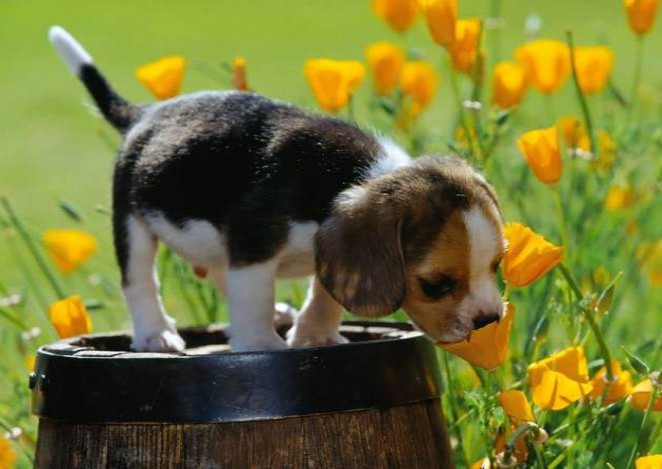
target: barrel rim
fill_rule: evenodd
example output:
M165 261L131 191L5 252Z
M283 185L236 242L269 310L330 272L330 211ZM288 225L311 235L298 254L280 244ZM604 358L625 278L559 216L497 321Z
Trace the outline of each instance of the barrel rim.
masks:
M314 347L266 352L212 353L203 355L161 354L114 351L96 351L90 347L80 347L81 341L130 340L126 334L97 334L63 340L41 347L37 354L36 368L30 380L33 413L43 418L84 423L210 423L274 419L331 412L341 412L394 406L438 398L441 392L441 383L434 345L408 323L381 321L344 321L340 332L350 337L381 331L382 338L328 347ZM184 328L180 330L185 337L195 332L225 335L226 325L215 325L207 328Z

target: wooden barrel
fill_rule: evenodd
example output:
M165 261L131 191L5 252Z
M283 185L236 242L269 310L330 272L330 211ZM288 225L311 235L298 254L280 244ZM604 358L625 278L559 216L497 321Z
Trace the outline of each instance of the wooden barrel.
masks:
M189 347L184 354L130 353L130 338L124 334L94 335L59 342L40 348L31 381L33 412L40 418L35 467L40 468L323 468L412 468L455 467L440 405L441 384L434 346L406 323L347 321L340 330L352 343L338 346L267 352L228 353L224 326L180 330Z

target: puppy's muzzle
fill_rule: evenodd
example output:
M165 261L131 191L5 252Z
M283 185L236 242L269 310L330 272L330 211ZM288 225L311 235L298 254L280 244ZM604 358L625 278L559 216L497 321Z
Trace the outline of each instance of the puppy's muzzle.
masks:
M473 319L473 331L484 327L494 322L499 321L500 317L501 317L499 313L490 313L486 314L482 313Z

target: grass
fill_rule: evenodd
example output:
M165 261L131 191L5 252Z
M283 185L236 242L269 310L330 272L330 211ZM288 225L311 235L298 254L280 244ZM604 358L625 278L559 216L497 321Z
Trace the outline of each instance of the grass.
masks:
M311 2L306 0L237 2L197 2L155 1L106 3L65 0L57 3L37 1L0 3L0 40L5 46L2 84L4 112L0 113L0 193L8 197L30 235L39 243L40 232L53 227L81 227L99 238L99 251L81 272L57 279L67 293L79 293L100 308L91 310L96 331L128 327L128 319L117 290L117 270L113 260L108 212L111 168L119 138L92 112L82 87L67 71L46 40L47 28L59 23L79 38L117 89L130 100L141 102L153 99L134 77L134 67L164 55L181 54L189 60L183 92L228 87L226 75L211 77L201 70L241 55L247 57L250 85L260 93L313 109L316 105L302 74L302 64L308 57L363 58L364 45L383 38L414 48L441 67L443 87L418 124L425 152L446 152L460 144L454 141L457 113L442 52L431 44L422 20L403 38L374 17L366 1ZM567 159L559 189L560 206L565 215L569 242L566 263L585 294L603 292L602 271L612 278L621 272L610 314L599 320L612 356L627 364L621 345L642 356L653 369L659 369L662 347L660 339L662 293L651 287L636 254L643 244L662 238L660 197L662 128L660 119L662 68L654 46L662 41L662 27L646 37L642 86L632 120L608 91L587 100L597 128L606 129L619 146L613 170L596 172L585 161ZM464 362L450 358L449 366L454 380L445 397L446 412L452 408L474 417L451 423L454 438L463 441L456 451L460 465L491 452L494 432L503 417L493 397L501 387L524 387L526 364L571 344L585 344L592 372L602 365L597 345L562 275L556 271L529 288L514 291L510 297L518 309L508 361L497 374L476 373ZM20 452L19 466L28 466L35 435L35 421L29 414L25 359L41 344L56 339L45 313L55 294L18 237L1 236L0 241L0 297L19 292L25 300L20 306L0 309L0 349L4 358L0 366L0 428L20 426L26 434L14 447ZM524 23L533 13L542 20L542 36L565 40L567 30L573 31L576 44L607 43L617 56L612 82L626 97L633 82L636 40L628 28L620 1L492 0L488 2L460 2L462 16L487 16L489 10L500 6L505 28L485 33L489 64L510 57L514 48L525 40ZM553 125L562 115L583 115L570 82L551 98L530 91L525 102L508 121L491 160L483 168L501 195L506 220L520 220L559 244L562 238L552 192L533 178L513 142L524 131ZM610 414L593 405L575 406L563 412L537 412L553 438L539 450L547 467L587 467L608 462L624 468L640 434L642 414L622 404ZM224 317L224 304L208 287L195 282L184 263L161 252L167 308L185 325ZM642 198L633 208L615 213L604 211L603 202L609 186L628 182ZM392 125L367 105L372 101L370 87L366 82L355 98L358 123L388 132ZM301 284L289 281L280 287L280 295L301 302ZM647 443L661 416L652 414L642 432ZM75 221L60 207L61 200L73 204L83 221ZM25 340L23 328L41 327L40 336ZM405 146L411 145L410 134L395 131L394 136ZM469 95L469 81L460 79L461 93ZM662 451L662 441L648 449ZM637 233L626 228L636 221ZM485 384L475 388L477 376Z

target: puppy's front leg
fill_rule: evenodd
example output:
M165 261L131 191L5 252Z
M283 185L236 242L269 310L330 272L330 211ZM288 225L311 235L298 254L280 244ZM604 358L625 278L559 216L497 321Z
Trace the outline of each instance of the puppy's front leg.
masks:
M342 306L333 299L316 277L312 277L306 299L301 312L296 318L294 327L287 332L288 344L293 347L321 346L346 343L349 341L338 332L342 316Z
M267 262L228 270L226 282L230 320L230 345L233 352L265 350L274 350L287 348L287 344L276 334L274 326L274 285L277 266L277 260L272 260Z

